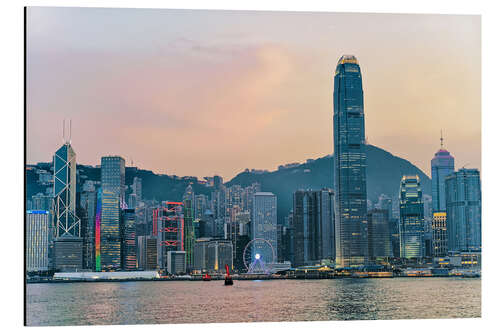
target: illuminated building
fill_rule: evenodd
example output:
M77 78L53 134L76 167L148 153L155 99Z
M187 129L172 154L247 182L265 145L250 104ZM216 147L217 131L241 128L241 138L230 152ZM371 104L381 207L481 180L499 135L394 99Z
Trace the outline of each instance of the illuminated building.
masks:
M409 259L414 258L422 258L424 254L423 234L424 232L424 211L422 199L422 193L420 185L420 181L418 176L403 176L401 181L400 190L400 221L399 225L400 231L400 257Z
M137 252L138 268L148 271L149 270L157 270L157 238L154 236L137 236Z
M195 240L193 251L193 270L203 271L207 270L208 266L208 245L212 238L201 238Z
M233 254L232 245L231 241L225 240L213 240L208 242L206 249L206 268L208 271L221 272L225 272L225 265L227 264L231 270L233 267Z
M327 189L317 191L307 190L309 191L299 190L294 193L293 200L293 213L294 247L295 251L294 260L294 267L319 263L321 259L335 258L334 220L334 195L332 191Z
M261 256L267 260L265 261L271 263L271 257L277 260L276 256L277 242L277 198L273 193L267 192L255 192L253 199L253 211L251 225L251 240L262 239L269 241L275 251L275 253L260 253ZM252 252L252 258L256 253ZM254 252L257 250L253 249Z
M431 161L432 185L432 206L433 212L442 212L446 211L445 186L445 178L450 174L454 172L454 158L447 150L443 149L443 139L441 136L441 149L436 152L434 157Z
M48 252L49 244L48 245L49 237L49 211L45 210L28 210L26 213L26 229L25 233L26 237L26 272L37 271L47 271L49 264Z
M137 261L136 238L136 224L135 209L124 209L123 212L123 233L122 237L123 241L122 248L123 253L122 254L122 266L124 270L137 270Z
M161 269L167 269L167 253L170 251L185 251L184 240L184 231L183 202L163 202L161 206L153 210L153 235L158 237L157 245L158 249L157 253L158 267Z
M83 255L84 261L83 266L86 268L95 270L95 223L97 199L97 193L92 181L86 181L83 186L83 190L80 195L80 206L83 213L80 217L82 221L83 245Z
M386 209L375 209L368 211L367 217L368 223L368 240L369 256L370 260L374 260L386 258L393 256L392 252L391 235L388 212Z
M95 242L95 270L100 273L101 270L101 246L100 248L101 240L101 228L102 206L102 189L100 188L97 192L96 202L95 233L95 238L94 236Z
M432 227L432 234L433 252L433 256L438 257L445 257L448 251L447 240L447 225L446 212L433 212Z
M195 237L194 226L194 200L195 196L191 186L189 184L185 191L183 198L184 232L183 236L184 238L184 248L186 260L186 264L189 269L193 266L193 249Z
M481 251L481 193L480 174L477 169L467 169L463 168L449 175L446 179L446 203L447 221L448 251Z
M353 55L343 55L338 62L335 73L333 99L334 113L333 117L334 157L334 164L335 228L336 264L343 267L362 265L366 263L368 258L367 226L366 162L364 104L363 99L362 78L359 63Z
M125 173L125 164L124 159L118 156L107 156L101 158L101 189L102 187L101 202L100 231L100 265L102 270L112 271L121 269L121 252L120 215L120 205L124 199Z

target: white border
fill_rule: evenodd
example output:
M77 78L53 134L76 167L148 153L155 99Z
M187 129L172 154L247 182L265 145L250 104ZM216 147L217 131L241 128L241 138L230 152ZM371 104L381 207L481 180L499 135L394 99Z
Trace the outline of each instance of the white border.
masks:
M482 137L483 235L483 319L441 320L417 320L342 322L272 323L242 324L117 326L95 326L71 327L78 332L91 331L110 331L131 332L137 329L160 329L204 332L237 331L249 332L254 330L277 331L331 330L378 331L402 330L406 332L439 331L462 331L473 332L497 326L499 317L498 307L499 291L497 279L498 269L497 261L499 229L497 215L494 210L498 200L499 177L495 174L498 163L499 121L498 84L500 55L498 49L499 40L497 31L500 31L498 9L494 1L442 1L430 0L408 1L325 1L303 1L299 0L279 1L247 0L238 2L217 0L206 1L166 0L161 1L143 0L125 1L121 0L55 1L29 1L3 0L0 12L2 55L0 63L2 102L2 138L3 158L1 163L3 188L0 192L2 205L2 257L2 317L9 320L1 322L3 327L22 329L23 307L23 240L22 230L23 178L23 32L23 6L70 6L93 7L168 8L230 9L313 11L397 13L482 14L482 49L483 87L482 111L483 127ZM35 328L47 332L68 330L64 327Z

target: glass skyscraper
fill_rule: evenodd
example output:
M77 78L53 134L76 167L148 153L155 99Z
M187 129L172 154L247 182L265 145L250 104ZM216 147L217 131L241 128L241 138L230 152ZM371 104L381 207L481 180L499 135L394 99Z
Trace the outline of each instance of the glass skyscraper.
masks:
M334 198L333 191L326 189L317 191L307 190L309 191L299 190L294 193L293 200L293 212L294 248L295 252L294 261L294 267L319 263L321 259L333 259L335 255L334 228Z
M448 234L448 251L481 251L481 193L480 174L477 169L467 169L463 168L453 173L446 178L447 236Z
M433 212L446 212L445 186L445 178L450 174L454 172L454 159L452 155L446 150L442 148L437 152L436 152L434 157L431 161L432 185L432 204Z
M76 155L70 143L67 142L57 150L53 158L54 168L54 200L55 236L60 237L66 235L80 237L80 220L76 215Z
M400 231L400 257L410 259L421 258L424 254L424 246L423 242L424 230L424 210L422 198L422 194L419 177L415 175L416 176L403 176L401 181L400 190L400 223L399 227Z
M364 110L362 79L359 63L353 55L344 55L339 60L336 68L334 80L333 105L334 109L333 122L334 134L334 179L336 264L344 267L366 264L368 259L367 222L366 166Z
M125 162L123 158L118 156L107 156L101 158L101 186L102 190L101 197L99 232L96 231L96 238L98 234L100 239L95 241L100 243L100 265L102 270L119 270L121 267L121 245L120 222L120 209L121 205L124 201L125 179ZM96 220L96 230L97 228L97 218Z
M254 247L252 250L252 259L258 252L266 263L270 263L273 259L276 260L277 252L277 198L273 193L267 192L257 192L254 194L253 201L254 207L252 217L252 239L263 239L270 242L274 250L274 254L270 252L267 248L261 249Z

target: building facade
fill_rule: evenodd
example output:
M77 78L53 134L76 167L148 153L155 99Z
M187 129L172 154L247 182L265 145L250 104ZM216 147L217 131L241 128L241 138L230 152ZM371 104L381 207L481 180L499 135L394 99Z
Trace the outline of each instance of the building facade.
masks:
M334 218L334 195L332 190L325 189L317 191L308 190L308 191L301 190L294 192L293 205L293 216L294 244L295 254L293 263L295 267L300 266L318 263L323 259L335 259Z
M26 272L32 272L47 271L49 268L49 259L48 255L49 245L49 218L50 214L48 210L28 210L26 213L26 229L25 233L26 237Z
M449 251L481 251L481 187L479 170L463 168L449 175L446 179L446 200L448 247Z
M136 226L136 218L134 209L124 209L123 212L122 242L122 265L123 269L128 271L137 270L138 266L137 263Z
M368 225L368 237L369 259L373 262L393 256L391 238L391 229L389 219L389 214L387 209L374 209L369 211L367 215Z
M422 199L422 193L420 185L420 181L418 176L403 176L400 185L400 219L399 223L400 237L400 254L401 258L411 259L422 258L424 255L424 245L423 241L424 231L424 211Z
M125 189L125 162L123 158L118 156L106 156L101 158L101 189L102 187L101 202L100 231L99 233L100 239L95 241L100 242L100 266L102 270L121 270L121 248L122 242L120 229L121 205L124 201Z
M454 172L454 157L446 150L442 148L436 152L434 157L431 161L431 172L432 180L431 178L432 190L432 208L433 212L446 212L445 184L445 180L447 176Z
M260 251L261 258L267 263L275 262L277 260L276 256L277 252L277 198L273 193L267 192L256 192L253 197L253 210L251 226L251 240L262 239L269 241L274 251L267 249ZM256 254L253 248L252 257Z
M365 129L364 106L361 71L357 59L351 55L343 55L338 62L334 78L333 104L334 110L333 118L334 138L334 168L335 226L336 262L338 266L352 266L366 264L368 257L367 222L366 166Z
M432 253L434 257L443 257L447 255L448 249L447 238L448 240L447 233L447 225L446 212L433 212L432 227L432 235L433 253Z

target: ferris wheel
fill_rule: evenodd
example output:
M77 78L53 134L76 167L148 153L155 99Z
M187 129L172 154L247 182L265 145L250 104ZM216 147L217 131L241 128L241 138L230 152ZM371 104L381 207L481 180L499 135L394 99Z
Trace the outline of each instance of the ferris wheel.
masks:
M245 247L243 253L243 262L248 273L263 273L268 274L271 268L271 264L276 262L276 256L275 251L270 241L260 238L256 238L248 243Z

